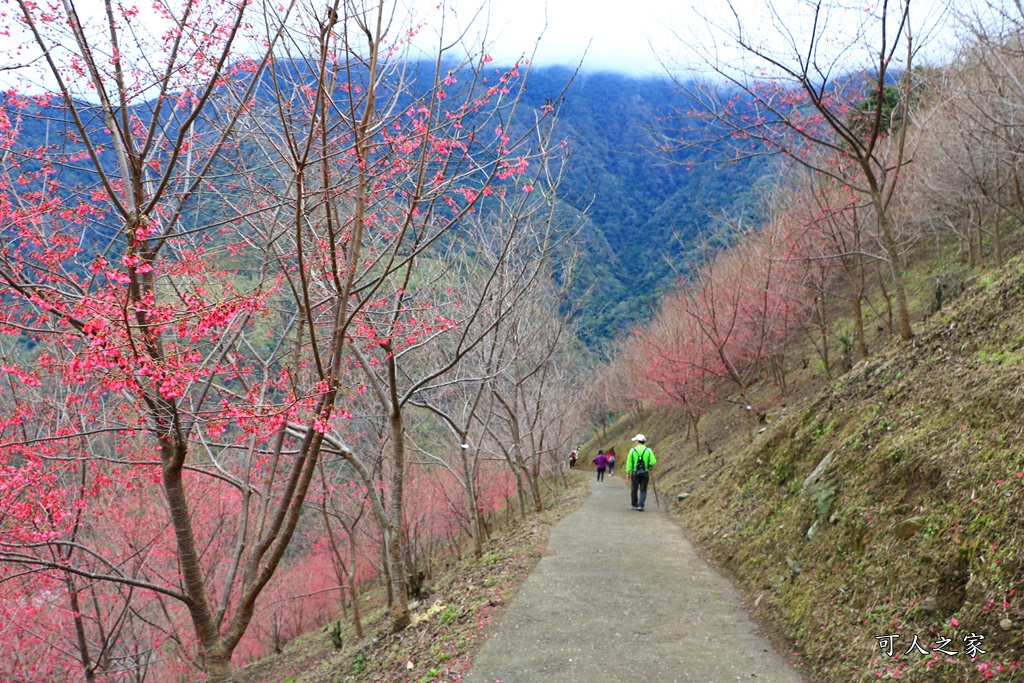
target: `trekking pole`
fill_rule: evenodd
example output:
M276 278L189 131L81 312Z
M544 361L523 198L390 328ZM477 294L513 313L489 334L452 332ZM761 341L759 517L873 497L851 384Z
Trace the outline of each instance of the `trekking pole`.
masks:
M653 475L653 469L649 472L650 481L655 497L656 501L656 505L660 511L660 499L657 492L655 481Z

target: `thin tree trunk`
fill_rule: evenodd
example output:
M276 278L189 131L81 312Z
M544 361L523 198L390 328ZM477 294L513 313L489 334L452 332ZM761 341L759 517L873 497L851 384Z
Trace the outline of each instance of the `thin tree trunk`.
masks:
M67 585L74 620L76 635L84 676L87 683L95 683L96 679L95 672L91 659L78 592L74 578L70 573L65 573L65 581Z
M519 508L519 512L521 519L525 520L527 516L526 485L524 482L524 476L517 465L513 467L515 473L516 481L516 490Z
M1002 266L1002 257L1001 234L1000 226L1002 218L1003 208L1000 206L997 207L995 219L993 227L993 236L994 256L997 269Z
M397 632L407 627L411 620L408 606L409 594L408 576L404 565L401 536L403 510L405 462L404 433L404 424L401 407L397 403L397 397L394 392L395 380L391 382L392 392L392 409L390 418L393 464L387 535L388 539L388 561L394 601L391 610L393 619L392 629ZM394 374L394 355L389 361L389 374Z
M885 210L879 212L879 220L882 231L883 241L893 281L893 286L897 304L897 320L900 339L907 342L914 337L910 322L908 304L901 269L899 263L899 254L890 220Z
M463 473L465 483L464 488L466 494L469 517L470 534L473 548L474 556L478 558L482 557L482 527L475 484L475 476L469 461L468 448L461 450Z
M358 587L356 581L356 558L357 546L354 536L354 528L349 534L349 545L350 559L348 577L348 586L352 604L352 620L356 633L357 638L363 638L363 627L361 621L359 606L359 598Z
M530 471L530 468L527 468L528 475L527 476L533 501L534 512L538 514L543 511L543 500L539 482L539 472L534 472Z
M386 595L386 606L390 611L393 607L395 600L392 586L391 573L391 568L389 558L389 546L387 538L386 522L381 529L382 534L381 541L381 556L383 573Z
M893 334L893 315L892 302L884 281L884 277L881 271L877 271L880 289L886 305L887 318L886 316L887 338L891 341Z
M701 444L699 433L699 423L700 415L698 414L690 413L689 428L687 429L692 429L694 445L697 456L699 457Z
M855 329L860 357L861 360L866 359L868 355L868 349L865 336L863 309L863 286L855 294L853 300Z

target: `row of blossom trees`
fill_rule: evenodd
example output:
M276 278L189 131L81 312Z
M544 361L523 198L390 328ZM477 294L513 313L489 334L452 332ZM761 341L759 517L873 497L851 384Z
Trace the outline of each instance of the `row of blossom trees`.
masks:
M814 313L807 305L807 292L823 284L819 278L830 276L813 267L813 262L805 257L813 243L808 236L790 232L782 222L741 236L741 241L728 251L708 254L703 262L695 265L686 284L675 294L665 299L653 322L640 327L622 348L616 363L627 367L631 385L625 397L632 401L679 408L687 417L696 448L700 448L699 419L717 398L727 394L749 411L747 393L756 380L768 375L786 392L786 351L795 330L801 330Z
M766 377L786 393L786 349L810 341L827 378L869 355L876 329L884 339L912 339L911 308L903 274L913 262L928 259L939 272L1004 261L1007 235L1019 228L1024 212L1021 169L1020 76L1024 71L1024 13L1018 5L993 0L955 18L964 30L957 54L946 67L918 67L921 37L935 28L934 19L907 1L870 3L853 14L841 4L820 0L793 11L768 3L757 32L748 14L734 10L721 21L710 17L698 30L707 32L687 42L696 52L675 82L694 104L676 118L683 127L660 141L663 152L688 154L687 161L723 154L727 159L769 155L781 160L760 228L731 233L732 247L717 254L705 249L650 323L641 325L591 383L589 415L596 421L613 411L643 402L680 408L688 417L696 445L700 445L698 422L711 403L728 397L750 411L746 394L752 383ZM938 277L916 293L924 314L939 309L952 283ZM693 81L693 61L707 66L711 78ZM722 59L730 49L736 58Z
M526 66L494 70L485 51L439 28L434 62L410 61L411 40L424 29L388 2L335 1L325 5L177 2L150 8L108 3L100 16L13 0L3 14L22 38L24 89L7 91L0 112L0 536L0 625L3 680L232 680L233 666L328 618L346 591L359 629L358 585L373 575L386 577L393 628L404 629L423 559L449 537L467 534L479 554L490 514L518 493L540 507L539 482L568 441L572 380L556 382L569 332L551 308L538 326L531 306L571 285L570 268L554 279L552 262L571 257L572 215L557 208L558 144L552 140L553 107L527 112L520 102ZM440 424L450 425L457 439L438 438Z

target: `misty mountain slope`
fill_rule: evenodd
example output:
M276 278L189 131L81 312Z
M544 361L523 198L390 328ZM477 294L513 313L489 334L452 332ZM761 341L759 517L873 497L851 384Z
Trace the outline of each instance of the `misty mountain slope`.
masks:
M677 156L670 159L655 151L654 139L661 133L674 135L670 114L689 111L688 100L666 81L607 73L579 73L563 67L535 68L529 73L522 106L534 110L551 101L558 104L559 136L566 141L569 155L564 180L559 190L562 200L586 217L581 236L582 255L576 288L581 337L589 346L600 346L650 314L660 293L673 286L686 265L686 255L700 232L713 230L714 215L757 216L755 186L767 173L763 159L732 165L686 164L695 158ZM63 144L71 154L81 145L66 141L71 127L67 113L50 106L34 108L25 119L21 139L32 145ZM100 187L86 163L61 168L59 177L65 189ZM417 89L425 91L432 85L434 65L410 66L411 99ZM277 66L282 80L299 85L312 78L301 64L288 63ZM194 200L188 210L213 222L220 207L219 199ZM101 143L105 139L101 119L93 106L84 105ZM109 240L110 225L98 225L101 251ZM257 87L258 99L266 101L274 91L269 87ZM145 118L152 107L140 105L136 114Z
M590 227L604 239L584 235L584 243L592 246L606 241L610 254L597 246L584 260L580 289L593 288L582 302L583 337L590 345L599 345L648 316L661 293L674 285L687 263L686 256L701 232L712 232L720 215L757 217L756 186L767 177L767 162L762 158L725 166L710 164L695 155L667 157L657 151L655 141L659 133L677 135L671 115L692 109L686 97L665 80L604 73L581 73L569 84L559 108L560 125L571 150L567 174L560 191L564 200L587 212ZM573 76L571 69L555 67L532 70L528 80L527 105L536 106L557 96Z

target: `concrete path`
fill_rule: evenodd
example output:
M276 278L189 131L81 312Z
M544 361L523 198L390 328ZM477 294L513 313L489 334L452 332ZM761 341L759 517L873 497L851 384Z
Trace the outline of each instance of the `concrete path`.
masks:
M502 620L477 655L464 683L672 683L676 682L723 683L754 681L761 683L800 683L801 677L781 659L740 606L740 596L730 583L696 555L680 528L658 509L650 489L645 512L631 511L625 477L618 475L598 485L587 471L578 475L591 477L591 494L581 508L554 527L546 554L512 600Z

